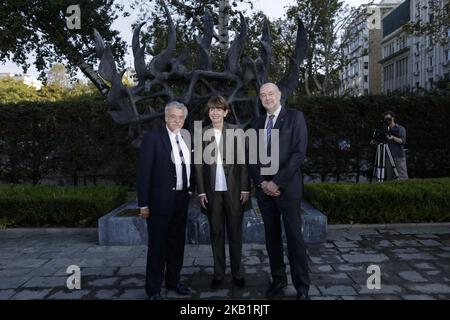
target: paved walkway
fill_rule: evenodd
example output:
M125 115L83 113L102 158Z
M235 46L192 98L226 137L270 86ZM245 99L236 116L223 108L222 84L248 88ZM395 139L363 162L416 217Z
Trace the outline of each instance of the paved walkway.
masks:
M450 299L450 224L432 225L362 226L330 226L327 243L307 246L310 257L312 286L310 292L312 299ZM97 245L97 229L51 229L31 230L0 230L0 299L145 299L144 286L146 255L146 246L122 247L104 247ZM269 265L264 245L249 244L244 246L243 256L247 286L243 291L233 287L229 281L218 291L208 289L212 274L212 254L209 245L187 245L182 274L183 280L194 289L191 299L261 299L269 282ZM71 265L81 266L81 290L70 291L66 287L66 268ZM368 290L367 285L367 268L375 263L381 267L381 290ZM284 299L293 299L295 295L294 287L290 284L284 291ZM163 290L164 297L176 299L182 298L174 293Z

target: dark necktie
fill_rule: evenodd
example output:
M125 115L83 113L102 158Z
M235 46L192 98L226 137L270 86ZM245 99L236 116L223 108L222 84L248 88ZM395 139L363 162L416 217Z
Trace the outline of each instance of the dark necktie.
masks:
M182 150L178 136L177 134L175 137L179 153L182 164L182 180L183 190L187 190L188 186L187 185L187 172L186 165Z
M274 115L270 115L269 118L269 120L266 127L267 133L267 146L268 154L270 157L271 151L271 132L273 128L273 120L275 116Z

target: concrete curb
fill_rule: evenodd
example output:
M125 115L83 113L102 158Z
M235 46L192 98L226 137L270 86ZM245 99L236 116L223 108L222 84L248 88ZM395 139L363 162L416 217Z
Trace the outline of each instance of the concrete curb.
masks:
M450 223L405 223L403 224L346 224L328 225L328 230L357 229L384 229L407 228L449 228L450 233ZM86 233L97 232L99 228L9 228L5 229L0 229L0 234L33 233L45 233L49 234L60 233L72 234L77 233Z
M385 229L406 228L418 228L422 227L426 228L441 227L445 227L450 229L450 223L404 223L402 224L342 224L328 225L329 230L330 229L336 230L347 229Z

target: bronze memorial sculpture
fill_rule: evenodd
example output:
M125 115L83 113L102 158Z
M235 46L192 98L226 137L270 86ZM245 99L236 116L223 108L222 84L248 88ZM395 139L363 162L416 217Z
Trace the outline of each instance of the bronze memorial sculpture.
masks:
M139 134L152 121L163 116L163 106L168 102L174 100L180 101L189 108L189 114L206 104L209 98L214 95L221 95L227 98L236 124L244 128L252 117L259 116L259 102L256 94L263 83L267 82L272 56L272 44L268 21L266 20L260 41L261 45L260 55L256 60L242 56L247 39L247 26L244 16L240 13L240 28L226 55L223 71L212 70L212 61L209 51L213 37L214 22L210 13L206 11L204 15L203 39L196 38L198 53L194 70L186 67L189 53L185 51L177 55L175 49L177 39L174 23L164 1L159 1L165 11L168 27L168 40L167 47L146 65L145 58L145 44L141 45L140 32L144 22L135 27L132 43L135 70L138 84L130 88L121 83L125 69L119 73L109 45L105 44L100 34L95 29L96 53L100 61L98 73L102 79L109 84L109 90L106 94L111 118L117 123L130 126L130 135ZM298 19L298 29L294 53L284 77L276 83L283 93L281 102L283 105L299 83L300 66L307 50L306 32L302 22ZM140 103L149 106L142 114L137 110ZM137 139L133 145L140 145Z

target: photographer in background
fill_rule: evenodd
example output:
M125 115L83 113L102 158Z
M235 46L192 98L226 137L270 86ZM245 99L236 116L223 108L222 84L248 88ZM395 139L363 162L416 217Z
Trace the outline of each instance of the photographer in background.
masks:
M399 125L395 122L395 115L392 111L388 111L383 114L384 120L388 126L387 143L391 151L392 155L396 168L398 172L398 180L404 180L408 179L407 167L406 162L406 156L404 146L406 142L406 130L403 126ZM386 180L392 180L394 176L393 170L387 158L386 161Z

